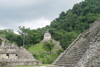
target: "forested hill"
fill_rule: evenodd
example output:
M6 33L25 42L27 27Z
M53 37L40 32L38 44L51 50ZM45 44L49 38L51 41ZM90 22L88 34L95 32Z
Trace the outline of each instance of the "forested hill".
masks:
M62 29L69 32L73 31L80 32L78 33L82 32L88 28L89 24L94 22L98 17L98 15L100 12L100 0L87 0L78 4L75 4L72 10L71 9L66 12L61 12L61 15L60 13L59 18L57 18L51 22L50 28L51 27L52 28L56 28L58 30Z
M64 48L68 47L71 43L78 35L90 27L88 26L95 21L96 20L97 20L100 13L100 0L86 0L78 4L75 4L72 9L69 9L69 10L65 12L61 12L61 13L58 18L54 19L51 23L50 26L47 26L44 28L41 29L44 30L48 28L50 30L50 34L51 33L53 38L60 41L62 46L64 47L62 48Z
M100 13L100 0L86 0L84 1L74 5L73 8L68 10L69 11L63 12L60 13L58 18L56 18L51 22L50 26L47 26L43 28L40 28L36 30L30 30L29 28L21 27L18 29L21 31L25 34L26 32L27 36L23 38L27 38L28 39L24 39L22 40L23 37L21 33L21 35L15 35L15 34L8 31L6 31L6 35L5 37L12 42L14 42L18 44L18 45L22 45L23 44L22 42L24 41L24 46L30 47L30 46L35 44L41 41L43 37L43 35L46 31L46 29L49 29L49 31L51 34L53 39L58 40L56 41L60 41L61 45L65 50L79 34L83 32L87 29L88 29L90 24L94 22L96 20L97 20Z

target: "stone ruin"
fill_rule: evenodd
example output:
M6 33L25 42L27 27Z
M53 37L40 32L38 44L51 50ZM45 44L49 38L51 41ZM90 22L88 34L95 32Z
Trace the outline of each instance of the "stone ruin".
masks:
M44 33L44 37L42 41L40 42L42 43L52 40L52 41L55 45L57 48L57 49L61 49L60 42L55 40L51 38L51 35L48 30L47 30L45 34Z
M76 38L74 42L72 42L72 44L59 56L53 63L53 65L56 65L56 67L100 67L100 17L98 20L91 24L89 29L82 33Z
M32 55L31 53L30 55L30 51L29 53L25 48L21 47L18 47L16 46L12 43L7 43L4 38L0 37L0 39L2 42L2 44L0 46L0 64L1 66L3 62L4 63L8 66L20 66L33 65L38 65L42 64L42 62L35 59Z
M47 30L45 34L44 33L44 37L42 41L40 42L44 42L52 40L51 39L51 35L48 30Z

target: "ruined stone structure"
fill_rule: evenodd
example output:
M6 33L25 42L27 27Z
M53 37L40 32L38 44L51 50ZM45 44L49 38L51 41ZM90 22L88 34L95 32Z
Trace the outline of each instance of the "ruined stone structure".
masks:
M52 40L52 41L55 45L57 48L57 49L61 49L60 42L55 40L51 38L51 35L48 30L47 30L45 34L44 33L44 37L42 41L41 42L41 43Z
M22 47L18 47L13 44L14 43L9 43L5 42L5 39L1 37L0 36L0 41L1 39L2 43L0 47L0 63L5 62L7 66L16 66L29 65L37 65L41 64L41 61L36 60L26 49Z
M47 30L45 34L44 33L44 37L42 41L40 42L44 42L52 40L51 39L51 35L48 30Z
M53 63L53 65L57 65L57 67L100 67L100 17L99 19L90 25L90 28L78 36L74 42L59 56Z

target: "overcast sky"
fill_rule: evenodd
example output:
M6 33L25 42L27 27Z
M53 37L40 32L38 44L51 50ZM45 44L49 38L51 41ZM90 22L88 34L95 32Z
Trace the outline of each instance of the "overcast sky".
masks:
M28 28L35 29L40 28L50 24L51 21L56 18L60 16L58 15L63 11L65 11L66 13L67 10L72 8L74 4L78 3L82 1L85 1L83 0L0 0L0 29L14 29L12 30L16 31L18 30L18 26L25 26L26 28L30 27Z

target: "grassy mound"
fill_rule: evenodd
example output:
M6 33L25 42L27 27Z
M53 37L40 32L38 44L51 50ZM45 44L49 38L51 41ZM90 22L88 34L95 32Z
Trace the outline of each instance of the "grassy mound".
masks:
M44 43L39 43L37 44L36 44L30 47L28 51L31 52L48 52L42 48L42 47ZM56 45L52 51L57 51L57 48Z
M30 52L34 51L35 52L46 52L43 48L42 50L43 43L39 43L37 44L36 44L30 47L29 50Z
M36 44L30 47L29 50L31 52L35 52L37 53L32 53L35 58L36 59L42 61L43 64L51 64L58 56L58 54L56 53L47 53L46 50L45 51L42 47L44 43L39 43L37 44ZM56 47L53 47L55 48L51 51L57 51Z

